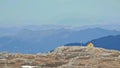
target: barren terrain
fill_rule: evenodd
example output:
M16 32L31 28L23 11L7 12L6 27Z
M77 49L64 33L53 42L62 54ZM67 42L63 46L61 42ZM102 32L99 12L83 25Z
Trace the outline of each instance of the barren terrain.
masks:
M0 68L21 68L21 66L26 65L37 66L37 68L120 68L120 51L115 50L111 50L100 48L95 48L97 47L90 48L82 46L62 46L57 48L52 52L46 53L30 54L18 54L20 53L13 54L5 52L1 52L0 55Z

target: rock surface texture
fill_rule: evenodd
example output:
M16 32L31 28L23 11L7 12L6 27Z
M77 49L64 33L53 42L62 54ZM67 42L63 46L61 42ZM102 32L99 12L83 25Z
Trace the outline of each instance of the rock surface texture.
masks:
M42 54L44 53L32 54L16 54L4 53L0 53L0 68L22 68L21 66L25 65L36 66L38 66L35 68L120 68L120 51L114 50L108 50L108 49L92 47L93 48L81 46L62 46L57 48L52 52L46 53Z

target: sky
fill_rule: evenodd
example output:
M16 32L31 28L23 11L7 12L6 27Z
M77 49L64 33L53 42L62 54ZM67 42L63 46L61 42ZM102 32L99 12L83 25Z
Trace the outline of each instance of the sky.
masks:
M53 25L85 25L108 24L119 24L120 22L120 0L0 0L0 25L14 25L18 26L27 25L44 25L48 24Z

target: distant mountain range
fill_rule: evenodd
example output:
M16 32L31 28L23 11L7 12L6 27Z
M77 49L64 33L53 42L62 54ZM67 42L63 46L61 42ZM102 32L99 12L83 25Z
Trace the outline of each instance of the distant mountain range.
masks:
M8 31L3 30L3 32L1 28L0 32L2 32L2 35L0 35L0 51L17 52L26 53L30 53L45 52L49 51L61 45L63 45L67 43L77 42L81 42L85 43L91 40L96 39L107 36L112 35L120 35L120 31L113 30L109 30L98 28L89 28L81 30L82 29L74 29L62 28L56 29L54 28L58 28L57 27L49 29L45 29L39 28L38 30L34 29L28 29L28 27L25 28L27 29L15 28L17 29L12 28L11 33L9 28Z
M120 31L120 26L119 28L120 24L115 24L113 25L90 25L86 26L88 25L84 26L78 26L80 25L76 26L67 26L53 25L36 25L22 26L0 26L0 37L3 36L10 35L14 35L18 32L25 30L39 31L40 32L48 30L50 31L51 30L55 30L64 29L72 31L70 30L75 31L76 31L88 29L91 28L89 29L100 28L106 30L112 30L117 31L115 30Z

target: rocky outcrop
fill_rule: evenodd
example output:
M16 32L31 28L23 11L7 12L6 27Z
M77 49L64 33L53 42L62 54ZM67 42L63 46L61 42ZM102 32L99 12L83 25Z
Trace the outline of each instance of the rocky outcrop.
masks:
M9 67L8 68L12 67L13 68L21 68L22 65L27 65L38 66L38 68L119 68L120 66L120 51L114 50L110 50L102 48L91 47L90 49L90 47L78 46L62 46L57 48L52 52L47 53L41 54L43 53L39 54L9 54L9 55L6 59L6 60L2 60L2 57L1 59L0 57L1 62L0 60L0 67L1 68L5 66Z

